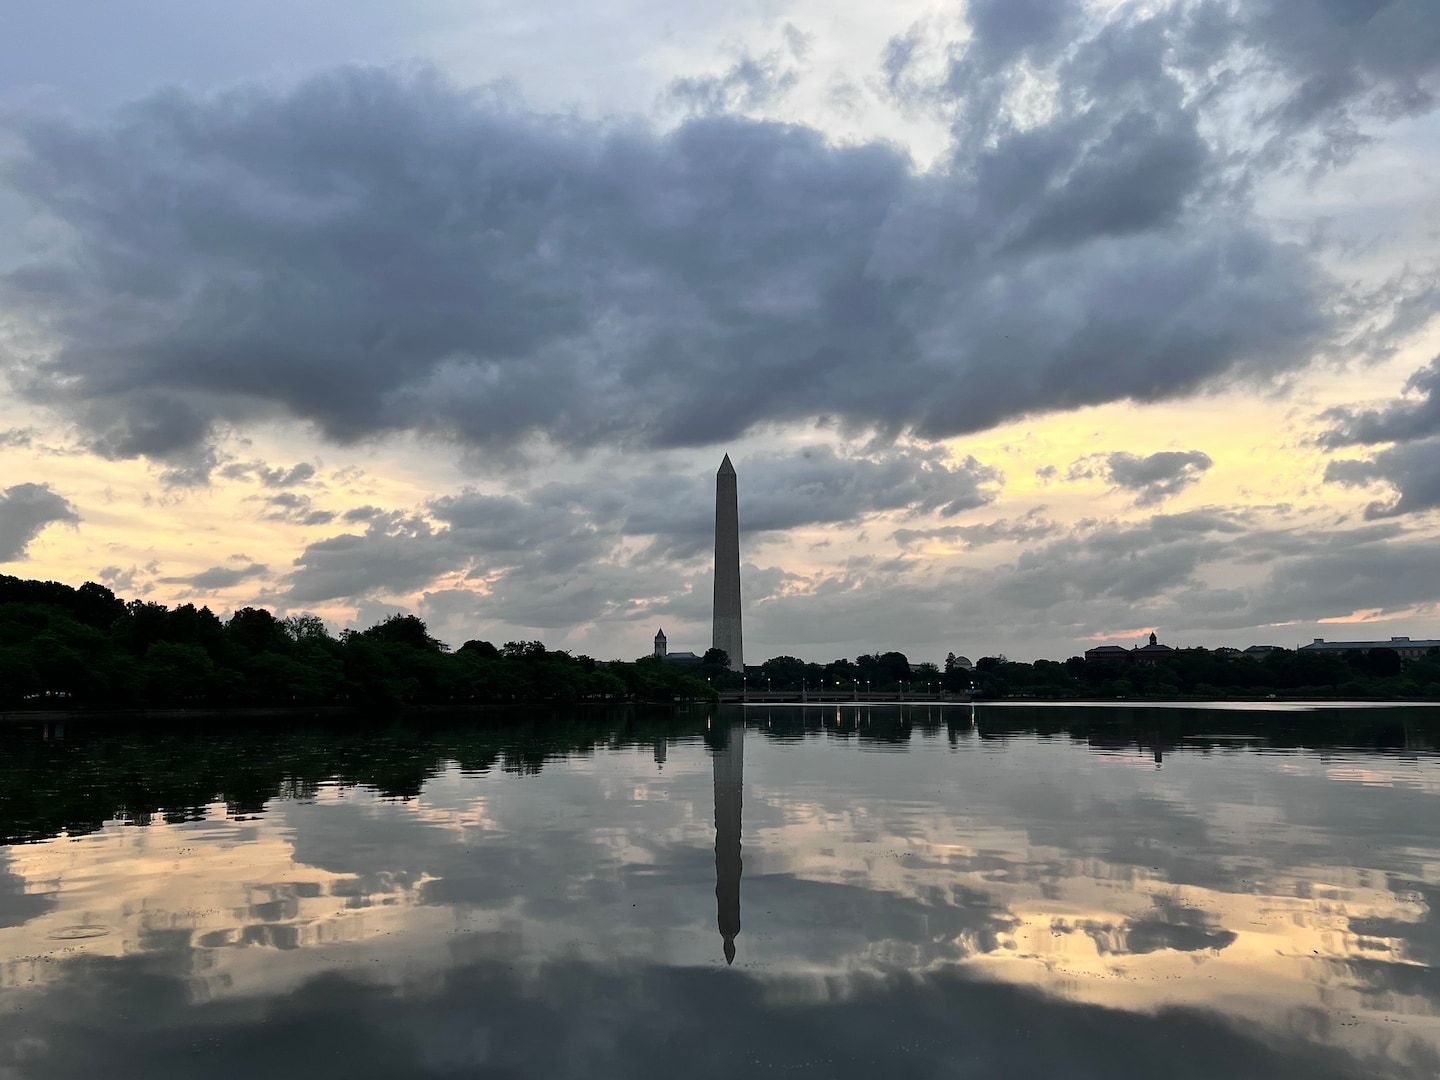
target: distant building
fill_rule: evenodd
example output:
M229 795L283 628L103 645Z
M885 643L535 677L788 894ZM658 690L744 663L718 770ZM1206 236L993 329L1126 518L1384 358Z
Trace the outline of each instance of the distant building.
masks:
M1156 634L1152 632L1146 645L1127 649L1117 645L1103 645L1085 651L1084 657L1088 661L1153 665L1176 653L1172 647L1158 643Z
M1175 652L1172 647L1158 643L1157 636L1153 631L1149 636L1148 644L1135 650L1132 658L1133 662L1141 664L1152 665L1161 661Z
M954 659L953 668L960 669L972 671L976 668L969 658L962 656L956 656Z
M1412 639L1407 636L1397 636L1388 640L1328 642L1318 637L1310 644L1301 646L1299 651L1306 652L1339 653L1365 653L1375 649L1392 649L1404 659L1412 659L1425 656L1433 650L1440 649L1440 639Z
M1262 659L1269 655L1288 651L1283 647L1272 645L1253 645L1246 648L1243 653L1244 657L1250 659Z
M655 635L653 656L665 663L687 665L700 665L703 661L703 657L692 652L686 651L673 652L668 650L668 640L664 634L663 629L659 629Z
M1103 645L1086 650L1084 656L1087 661L1129 662L1131 650L1117 645Z
M1224 646L1216 648L1213 652L1216 657L1231 660L1241 659L1245 654L1239 648Z

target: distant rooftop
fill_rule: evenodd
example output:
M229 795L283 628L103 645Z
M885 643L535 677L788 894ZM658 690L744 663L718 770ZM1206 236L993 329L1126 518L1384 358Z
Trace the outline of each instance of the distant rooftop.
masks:
M1327 641L1322 638L1316 638L1311 644L1300 646L1301 650L1320 651L1369 650L1379 648L1386 648L1410 650L1440 648L1440 639L1413 639L1407 636L1393 636L1387 640L1353 641Z

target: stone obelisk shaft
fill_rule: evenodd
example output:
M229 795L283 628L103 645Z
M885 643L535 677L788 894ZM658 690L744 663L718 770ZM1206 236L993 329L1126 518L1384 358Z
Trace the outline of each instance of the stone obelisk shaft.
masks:
M724 650L728 655L731 671L743 672L739 538L736 474L727 453L717 473L716 492L714 590L713 623L713 647Z

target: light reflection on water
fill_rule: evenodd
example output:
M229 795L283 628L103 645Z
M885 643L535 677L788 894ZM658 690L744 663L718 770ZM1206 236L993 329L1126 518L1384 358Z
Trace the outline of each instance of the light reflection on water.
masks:
M0 730L0 1021L0 1076L133 1076L381 1075L734 1076L780 1069L801 1075L1092 1076L1440 1076L1440 710L1417 709L1255 714L1142 709L834 707L649 715L580 713L507 722L392 725L363 730L289 725L248 733L213 724L178 733L93 723Z

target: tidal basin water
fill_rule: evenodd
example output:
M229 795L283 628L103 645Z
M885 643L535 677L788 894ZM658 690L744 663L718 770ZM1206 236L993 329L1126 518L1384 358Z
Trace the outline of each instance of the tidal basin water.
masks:
M7 724L0 738L0 1077L1196 1077L1424 1077L1440 1076L1440 713L1432 708L1289 710L829 706L614 713L588 712L386 724L198 721L147 728L128 721Z

